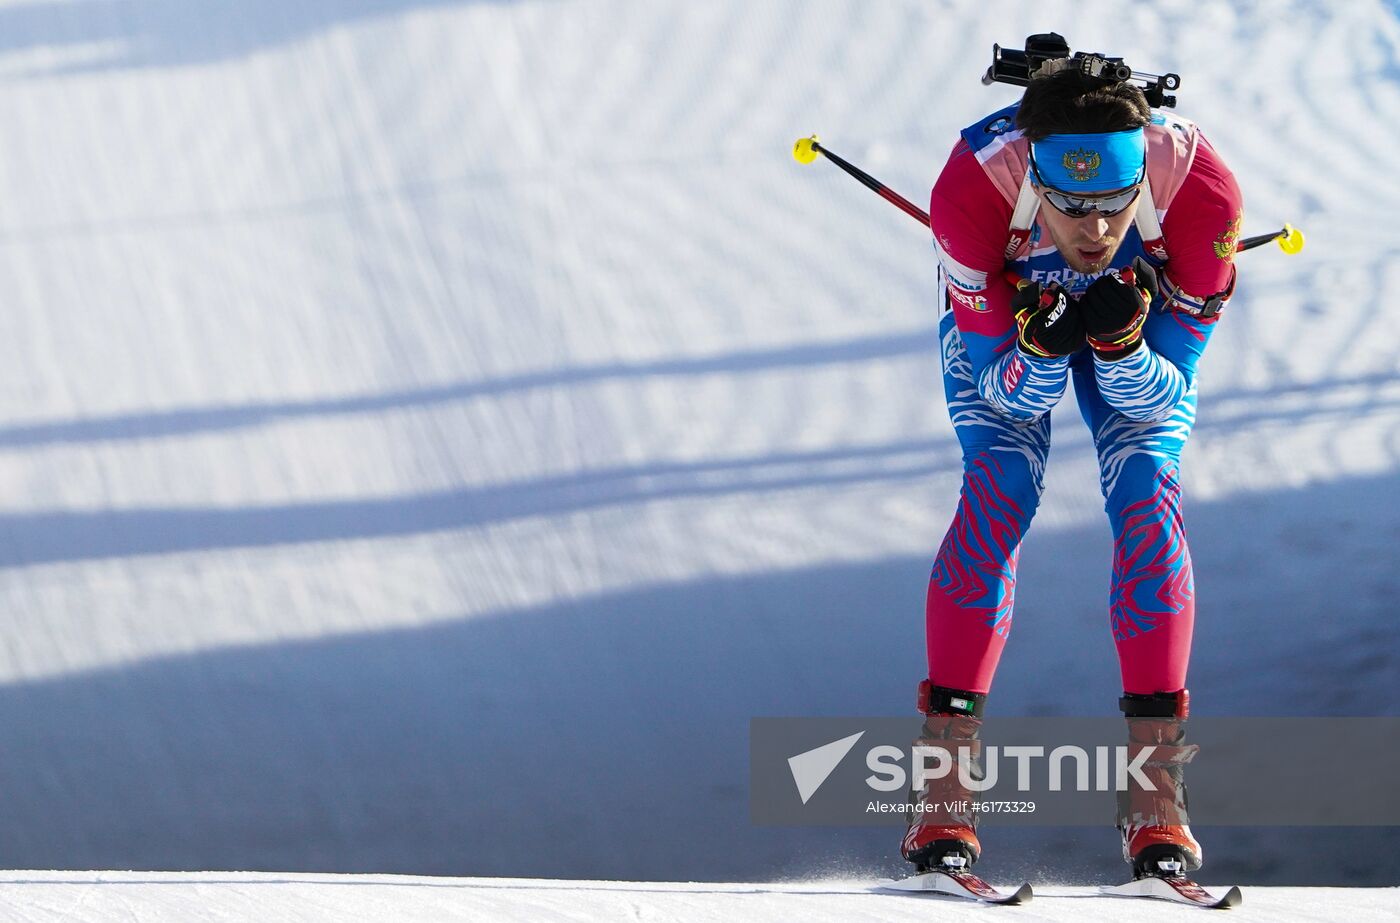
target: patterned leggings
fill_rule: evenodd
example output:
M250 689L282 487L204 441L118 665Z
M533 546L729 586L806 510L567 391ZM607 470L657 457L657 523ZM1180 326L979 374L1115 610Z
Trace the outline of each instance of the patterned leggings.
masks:
M944 313L940 327L945 396L963 454L964 474L959 504L932 568L926 611L929 676L933 684L973 692L988 693L1012 623L1018 551L1040 500L1050 440L1050 414L1028 422L1014 421L998 412L978 394L970 361L951 313ZM1194 386L1163 422L1135 422L1111 409L1099 392L1092 361L1085 350L1069 366L1080 411L1093 434L1099 462L1101 488L1115 539L1109 610L1125 693L1173 692L1185 687L1194 615L1192 567L1182 523L1178 471L1180 455L1194 423L1196 402Z

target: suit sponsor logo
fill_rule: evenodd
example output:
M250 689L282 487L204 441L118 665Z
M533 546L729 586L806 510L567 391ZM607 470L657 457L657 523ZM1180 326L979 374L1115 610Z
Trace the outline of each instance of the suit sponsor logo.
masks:
M1029 275L1029 279L1033 282L1038 282L1044 285L1058 284L1070 291L1078 291L1094 280L1105 274L1110 270L1106 270L1091 274L1083 274L1067 268L1050 270L1032 270Z
M1026 230L1013 229L1010 233L1010 237L1004 253L1005 258L1009 260L1013 258L1020 250L1030 236L1030 232Z
M1013 392L1022 379L1025 370L1025 366L1019 355L1015 355L1007 365L1002 378L1003 393L1009 394Z
M951 296L966 307L978 313L986 313L989 309L985 298L959 289L956 285L949 285L949 291Z

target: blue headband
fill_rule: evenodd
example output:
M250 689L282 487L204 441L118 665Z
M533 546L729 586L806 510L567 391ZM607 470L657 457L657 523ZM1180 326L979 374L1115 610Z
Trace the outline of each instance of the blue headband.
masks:
M1032 156L1042 184L1068 193L1113 191L1132 186L1141 181L1145 168L1145 134L1142 127L1126 131L1111 133L1055 134L1031 143Z

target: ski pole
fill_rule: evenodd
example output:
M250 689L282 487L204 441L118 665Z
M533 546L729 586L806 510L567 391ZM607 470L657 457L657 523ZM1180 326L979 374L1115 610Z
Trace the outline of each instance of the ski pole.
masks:
M927 230L930 225L929 215L893 190L860 169L819 144L817 135L799 139L794 143L793 156L798 162L805 165L813 162L819 153L825 156L844 171L918 221Z
M1282 229L1271 233L1253 236L1239 241L1236 248L1236 252L1243 252L1276 240L1280 248L1286 253L1291 255L1300 252L1304 245L1305 239L1301 231L1286 223Z
M864 185L912 217L927 229L930 225L929 215L909 201L873 177L820 144L816 135L800 139L794 143L793 156L801 164L811 164L820 153ZM1243 239L1236 245L1236 252L1244 252L1276 240L1284 253L1292 255L1300 252L1304 245L1304 237L1301 231L1286 223L1280 230Z

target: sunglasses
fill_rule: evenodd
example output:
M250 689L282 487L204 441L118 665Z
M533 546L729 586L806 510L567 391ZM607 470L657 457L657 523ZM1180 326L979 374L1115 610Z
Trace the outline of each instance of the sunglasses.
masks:
M1112 217L1122 212L1133 204L1141 191L1139 183L1121 192L1098 196L1083 196L1064 192L1045 183L1034 160L1034 155L1030 155L1029 161L1036 185L1054 208L1069 217L1079 219L1087 216L1095 210L1103 217Z

